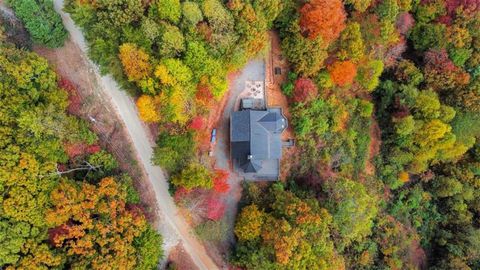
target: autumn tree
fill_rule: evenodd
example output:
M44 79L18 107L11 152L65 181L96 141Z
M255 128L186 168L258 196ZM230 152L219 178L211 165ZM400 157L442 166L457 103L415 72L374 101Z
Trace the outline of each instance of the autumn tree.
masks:
M143 95L138 98L138 99L136 103L139 113L141 119L146 122L150 123L155 123L160 121L161 119L157 108L158 104L155 97L154 97L147 95Z
M361 85L368 91L372 91L379 85L380 81L380 75L382 74L384 66L382 61L378 60L371 60L373 61L369 61L366 65L360 65L358 69L358 72L357 79L360 85Z
M223 217L225 210L226 206L224 201L220 198L213 194L209 197L208 197L204 203L206 209L205 214L206 218L214 221L218 221Z
M98 168L99 171L103 174L107 174L118 167L118 163L116 159L113 156L113 155L104 150L102 150L88 156L88 161L93 167Z
M191 121L189 125L189 128L193 130L200 130L204 128L204 124L205 120L204 119L202 116L195 116Z
M295 81L293 94L293 98L294 102L307 102L312 99L316 97L318 93L318 90L316 86L313 81L307 78L301 77Z
M177 27L173 25L166 23L161 23L161 29L160 40L158 43L159 48L159 52L162 57L174 57L181 53L185 50L185 39L181 30Z
M311 39L314 39L320 35L325 42L329 43L337 39L345 27L346 14L345 13L342 1L338 0L312 0L304 5L300 10L300 26L303 34Z
M152 226L147 226L140 236L136 237L133 242L138 257L136 269L152 269L158 266L159 258L163 258L163 254L162 247L163 243L162 236L158 234Z
M454 89L468 84L470 79L470 75L457 66L450 60L448 55L445 50L429 50L425 55L425 66L424 71L425 77L425 81L428 85L428 86L437 91L446 91Z
M376 12L381 19L386 20L392 21L396 21L396 17L398 16L400 8L399 9L398 1L396 0L385 0L378 4L376 8Z
M65 91L58 88L56 75L49 67L47 61L33 53L18 49L4 43L0 43L0 82L1 125L3 132L0 133L0 188L2 192L0 196L0 243L0 268L22 268L26 269L59 267L63 259L45 242L47 226L44 219L45 211L49 206L48 194L55 186L59 179L56 173L56 164L68 161L63 148L63 143L74 143L78 142L68 140L68 134L77 133L76 129L70 129L65 111L67 106L67 95Z
M365 187L361 184L348 179L344 179L333 180L326 183L326 189L328 196L327 207L332 214L333 218L333 226L335 230L339 235L338 247L342 250L356 241L361 241L367 237L372 233L373 221L377 214L378 210L375 197L367 193Z
M371 5L372 1L373 0L346 0L345 2L348 4L352 4L355 8L357 11L361 12L365 12L370 5Z
M172 21L170 22L175 23L176 23L180 20L181 14L181 5L179 0L157 0L159 1L155 1L156 5L155 9L158 14L159 19Z
M342 87L348 85L352 84L357 74L357 66L351 61L338 61L327 67L330 74L332 81L337 85Z
M235 35L234 28L235 21L232 15L225 6L222 1L216 0L206 0L202 2L201 8L204 16L208 22L209 29L211 29L211 34L209 40L212 45L212 49L220 53L224 53L233 46L234 43L237 39Z
M220 169L216 169L215 171L215 175L213 179L213 185L214 183L213 190L219 193L227 193L230 187L228 183L229 174L228 171Z
M383 265L391 269L413 269L417 267L415 259L409 250L414 246L419 237L417 233L404 225L391 216L381 216L378 226L378 230L375 233L376 242L379 243L379 250L383 256L381 261L377 264Z
M365 48L363 40L360 29L360 24L356 23L349 23L346 28L342 32L339 41L339 46L340 50L337 54L340 60L345 60L349 59L353 61L359 61L364 55Z
M398 63L395 72L396 79L403 83L412 85L417 86L424 80L424 76L420 69L415 66L415 64L410 61L406 60L403 60Z
M400 34L405 35L407 35L415 24L415 20L413 16L410 13L406 12L402 12L398 17L398 18L396 22L396 27Z
M148 77L151 71L151 67L149 61L149 56L143 50L139 48L135 45L131 43L125 43L119 47L119 57L122 63L123 68L127 76L130 81L139 81L144 78Z
M213 187L213 182L211 173L201 164L196 162L191 162L177 175L173 177L171 181L174 185L183 187L187 189L202 188L209 189Z
M117 1L91 1L90 4L96 6L96 15L99 20L106 23L105 25L108 25L116 27L123 27L128 25L131 23L139 21L143 14L143 10L142 3L137 1L127 0L119 0ZM107 29L103 29L104 31Z
M238 220L235 226L235 234L240 241L244 241L256 239L256 238L260 237L261 231L264 221L264 215L263 211L259 210L257 206L255 204L244 207L239 215Z
M412 32L410 37L414 44L414 48L418 50L425 51L429 49L442 49L446 47L446 29L445 25L441 24L437 24L427 23L429 24L422 23L418 23L413 27Z
M189 24L194 26L199 22L203 20L203 16L202 12L199 7L199 5L195 2L187 1L182 3L182 11L183 19Z
M312 76L319 72L324 66L324 60L328 57L327 48L328 45L319 37L313 39L305 38L300 33L296 26L294 31L288 31L285 33L285 37L282 41L282 48L292 65L295 72L307 76Z
M453 103L464 108L468 111L476 113L480 113L480 80L477 79L468 86L463 88L449 98L449 99Z
M75 85L72 82L65 78L61 78L58 82L58 86L66 91L67 91L68 95L69 104L68 105L68 109L67 109L70 114L79 115L82 105L82 101L80 96Z
M476 187L480 182L477 171L478 165L478 157L474 154L469 153L465 155L463 160L456 164L446 164L440 167L435 171L435 175L428 186L430 191L435 198L435 202L443 219L436 228L436 236L432 241L432 249L435 253L433 263L437 267L441 268L460 269L467 269L474 265L480 256L477 250L478 243L477 239L478 235L478 218L475 214L479 202L478 191ZM439 257L437 254L443 254ZM476 147L478 150L478 143Z
M191 83L193 75L192 71L185 63L178 59L174 58L167 58L162 61L156 68L154 74L160 81L162 85L172 87L176 86L189 87L193 87ZM189 88L188 91L192 91Z
M192 133L178 134L170 134L166 132L161 132L157 139L157 144L154 150L153 162L163 168L169 172L176 172L185 166L192 157L195 149L193 139Z
M122 267L132 268L138 264L137 251L134 246L134 241L140 237L147 228L147 223L144 216L135 208L128 208L125 203L126 195L114 178L104 178L95 186L84 182L79 186L69 181L63 181L52 193L51 197L54 208L47 212L46 220L52 227L57 228L58 232L53 234L51 240L54 246L63 248L66 252L68 263L74 267L88 267L94 269L103 269L107 267L117 268Z
M331 216L326 210L320 207L315 199L301 199L290 191L285 190L281 184L274 184L265 195L261 206L271 210L267 212L260 210L256 204L251 204L242 209L235 226L235 232L239 240L233 259L236 265L247 268L278 269L295 269L299 264L309 269L326 269L330 267L337 269L343 268L343 260L333 251L333 243L329 238L329 225L331 221Z
M109 153L102 151L96 143L97 137L83 120L66 114L67 102L67 93L58 87L56 76L46 60L36 55L1 43L0 48L0 82L0 96L2 129L6 132L0 132L0 185L2 192L0 196L0 254L0 269L59 269L63 267L98 269L132 267L140 260L147 260L147 267L154 267L159 261L161 241L157 241L154 246L147 246L146 241L130 245L147 225L142 211L137 207L127 208L126 201L133 187L121 178L118 182L112 178L105 178L98 187L86 182L97 182L95 177L111 172L118 164ZM76 182L65 177L77 175L63 173L62 167L73 166L80 162L95 170L95 175L88 174L81 177L85 182ZM66 146L72 146L79 155L69 157L65 152L70 151ZM153 233L158 240L159 234ZM63 87L69 87L63 82Z

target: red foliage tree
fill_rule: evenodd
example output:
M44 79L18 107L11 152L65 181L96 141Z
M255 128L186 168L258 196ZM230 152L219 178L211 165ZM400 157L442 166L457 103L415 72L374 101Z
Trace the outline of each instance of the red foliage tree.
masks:
M68 96L69 104L67 108L68 113L72 114L73 115L78 115L80 114L81 106L81 98L76 87L75 86L71 81L67 79L62 77L58 82L58 86L63 89L68 93Z
M191 121L189 125L189 128L193 130L198 130L196 131L203 129L204 127L205 122L203 117L201 116L195 116Z
M462 69L456 66L449 58L448 54L445 49L440 50L430 50L425 53L425 80L430 87L434 90L438 91L445 90L451 90L461 86L469 83L470 78L469 74Z
M102 148L98 145L91 145L86 148L86 153L91 154L93 154L99 152L101 149Z
M445 6L448 14L450 18L454 18L456 14L456 12L458 8L462 8L465 10L473 12L478 11L480 10L480 0L445 0Z
M63 172L67 170L68 168L66 164L57 164L57 168L59 172Z
M354 80L357 74L357 68L355 64L351 61L338 61L331 64L333 65L328 66L328 70L330 74L331 78L335 84L339 86L343 86L351 84Z
M302 33L310 39L314 39L320 35L325 42L329 43L338 38L345 27L346 14L344 8L344 6L341 0L311 0L300 9L300 26Z
M72 144L68 144L64 145L65 152L66 152L70 160L77 156L85 154L86 148L87 146L83 143L74 143Z
M397 29L400 34L405 35L409 32L409 30L415 25L415 21L414 16L407 12L403 12L397 17L396 26Z
M406 51L407 47L406 37L402 36L401 36L399 40L389 48L384 57L384 66L387 67L391 67L397 64L398 61L402 59L402 54Z
M206 83L202 83L202 82L197 85L197 91L195 96L197 101L199 104L208 108L212 106L214 99L214 97L210 89L210 86Z
M67 224L63 224L61 225L56 227L48 230L48 236L49 242L53 245L58 241L57 239L61 238L62 235L68 235L69 233L69 227Z
M228 171L219 169L218 169L216 170L215 171L215 176L213 180L214 184L214 188L213 186L214 191L218 192L219 193L227 193L230 187L228 183L227 183L229 176L229 175Z
M223 216L225 211L225 206L226 208L224 201L223 201L216 196L215 197L211 196L210 197L206 199L205 203L206 211L206 217L209 219L216 221L220 220Z
M318 90L314 82L307 78L305 78L301 77L303 78L298 78L295 82L294 89L294 93L293 98L294 102L305 102L310 100L316 96L318 95Z
M102 149L101 148L100 146L95 144L93 145L88 145L82 142L78 142L80 143L75 143L65 144L64 147L65 152L66 152L69 159L72 159L78 156L80 156L86 154L93 154L98 152Z
M177 202L178 202L184 199L191 191L183 187L180 187L176 189L174 196L174 200Z

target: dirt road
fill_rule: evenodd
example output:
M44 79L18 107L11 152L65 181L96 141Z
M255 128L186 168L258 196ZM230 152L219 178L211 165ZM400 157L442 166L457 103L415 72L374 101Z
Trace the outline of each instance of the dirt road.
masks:
M95 70L104 93L111 100L112 106L116 111L124 123L140 161L144 168L153 187L156 197L160 216L162 221L158 229L164 237L169 239L176 238L182 242L185 250L191 257L193 261L199 269L218 269L218 267L207 254L205 248L198 240L193 233L193 229L188 225L178 213L178 210L172 198L168 192L168 186L166 178L162 170L158 167L152 165L151 160L154 143L149 141L146 130L139 119L134 102L126 92L121 90L115 81L109 76L101 76L96 65L90 63ZM76 27L69 15L62 11L63 5L63 0L54 0L55 9L62 17L65 26L69 32L72 40L81 50L85 55L87 51L86 42L79 28ZM166 252L168 256L168 249L172 246L166 246Z

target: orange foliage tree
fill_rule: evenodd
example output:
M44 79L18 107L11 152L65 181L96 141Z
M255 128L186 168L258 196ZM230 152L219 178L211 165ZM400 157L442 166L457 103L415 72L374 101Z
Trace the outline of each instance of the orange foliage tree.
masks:
M140 209L126 206L126 191L112 178L103 178L98 185L92 185L85 182L79 186L72 181L64 180L59 185L51 194L53 208L46 212L46 222L53 228L49 234L51 243L56 247L65 249L71 268L103 269L132 269L138 262L134 245L134 240L142 234L147 228L147 222Z
M151 123L159 122L161 118L159 113L157 109L157 102L154 97L146 95L142 95L136 102L138 109L140 117L143 121Z
M147 77L151 71L151 67L149 61L149 55L135 45L130 43L125 43L119 47L119 57L122 63L123 68L125 73L130 81L139 81Z
M338 38L345 27L346 14L341 0L312 0L304 5L300 10L300 26L303 34L311 39L315 39L319 34L325 42L329 43Z
M351 61L337 61L328 67L328 70L330 74L332 80L335 84L339 86L343 86L351 84L354 80L357 74L357 68L355 64Z
M215 176L213 180L214 185L213 188L216 192L221 193L227 193L230 187L228 183L227 182L229 175L228 171L219 169L218 169L216 170L215 171Z
M211 86L206 82L205 81L201 81L197 86L197 91L195 95L196 100L198 104L202 107L206 109L210 109L212 108L215 101L214 96L211 90Z

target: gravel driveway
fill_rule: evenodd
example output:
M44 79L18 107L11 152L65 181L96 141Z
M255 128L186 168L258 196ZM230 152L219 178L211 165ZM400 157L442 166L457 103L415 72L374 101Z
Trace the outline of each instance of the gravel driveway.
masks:
M230 82L230 97L226 105L221 119L217 128L217 143L215 147L214 155L216 160L216 167L219 168L224 169L230 172L230 176L229 180L230 190L226 197L226 208L225 217L231 229L229 239L232 243L234 240L233 233L233 229L235 218L237 211L237 205L241 195L241 179L233 172L231 170L230 164L229 133L230 114L235 110L237 110L236 105L238 106L239 102L237 102L238 97L243 91L245 87L245 81L249 80L254 81L265 81L265 63L263 59L256 59L248 62L242 71L236 76L234 80Z

